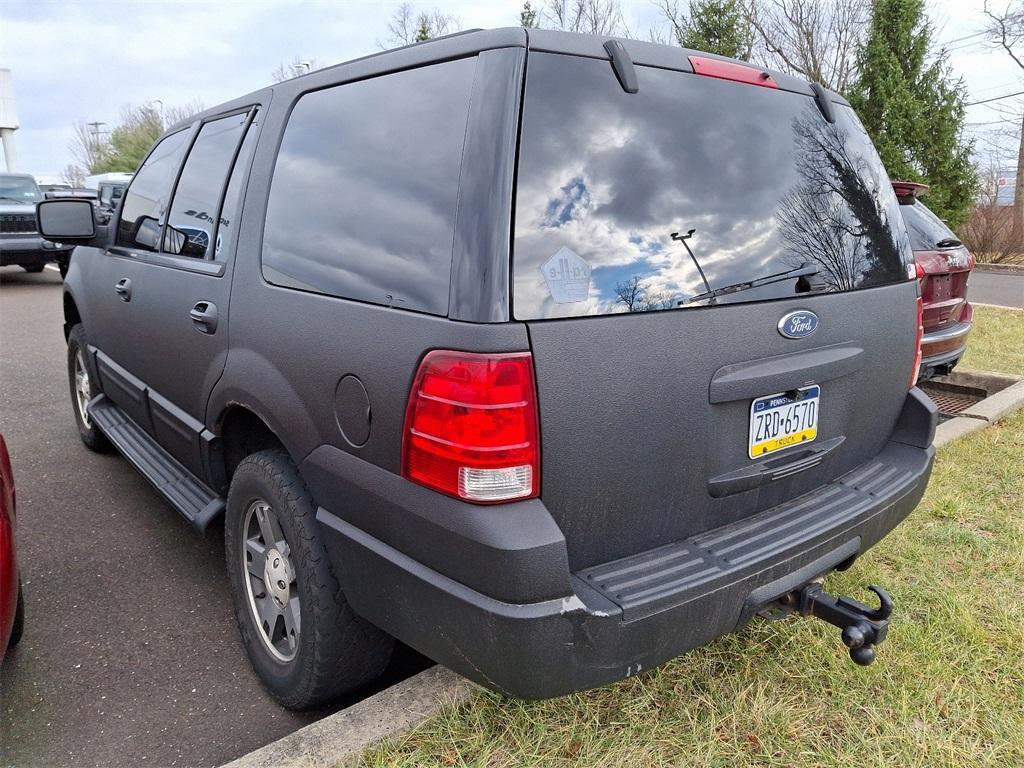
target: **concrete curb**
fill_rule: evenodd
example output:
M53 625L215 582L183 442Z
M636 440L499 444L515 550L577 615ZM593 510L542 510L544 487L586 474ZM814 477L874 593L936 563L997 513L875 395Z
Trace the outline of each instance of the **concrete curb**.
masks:
M936 430L934 445L939 448L968 434L986 428L1004 417L1024 408L1024 380L1016 383L979 402L956 417L939 425Z
M1004 305L984 303L971 301L971 305L974 307L978 307L991 308L1016 312L1024 312L1024 307L1016 307Z
M976 263L975 269L985 272L999 272L1024 273L1024 264L1003 264L981 263Z
M322 719L227 764L222 768L330 768L334 766L351 764L373 744L411 729L443 708L466 701L477 686L438 664L350 707Z

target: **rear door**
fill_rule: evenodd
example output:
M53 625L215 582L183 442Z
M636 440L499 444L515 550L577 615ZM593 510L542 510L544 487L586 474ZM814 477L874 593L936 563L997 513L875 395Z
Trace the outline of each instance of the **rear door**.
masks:
M828 122L812 96L660 68L638 67L639 92L625 93L606 61L534 52L530 54L520 143L513 262L513 316L528 325L536 368L542 432L542 498L564 531L574 569L607 561L728 524L822 485L874 456L886 442L904 401L915 353L916 289L907 272L912 256L888 178L852 109L836 103L837 122Z

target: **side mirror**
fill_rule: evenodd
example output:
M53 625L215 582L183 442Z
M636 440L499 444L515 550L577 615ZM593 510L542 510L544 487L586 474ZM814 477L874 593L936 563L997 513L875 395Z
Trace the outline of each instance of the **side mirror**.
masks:
M155 251L159 250L160 223L155 217L149 216L140 216L136 221L130 234L130 240L132 245L148 250Z
M86 199L45 199L36 205L37 229L44 239L60 242L85 242L95 237L96 231L92 202Z

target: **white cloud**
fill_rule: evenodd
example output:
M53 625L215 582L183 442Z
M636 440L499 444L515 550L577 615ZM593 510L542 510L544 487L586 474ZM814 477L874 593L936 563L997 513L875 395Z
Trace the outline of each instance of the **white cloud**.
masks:
M22 127L17 136L22 169L38 173L56 173L70 160L71 123L81 119L115 123L122 106L160 99L166 106L200 100L208 107L266 85L278 63L300 56L332 64L372 52L388 37L387 24L399 2L313 2L256 0L227 2L116 2L94 3L4 0L0 7L0 66L12 69ZM1005 55L976 44L958 47L951 58L955 69L963 74L974 99L1023 89L1020 73ZM464 27L496 27L517 24L521 1L482 2L414 2L418 9L440 8L459 17ZM983 28L982 0L935 2L931 12L940 24L939 39L953 40ZM627 23L642 36L659 21L654 4L646 0L622 0ZM997 120L996 109L983 105L970 108L969 121ZM995 105L1019 110L1017 99Z

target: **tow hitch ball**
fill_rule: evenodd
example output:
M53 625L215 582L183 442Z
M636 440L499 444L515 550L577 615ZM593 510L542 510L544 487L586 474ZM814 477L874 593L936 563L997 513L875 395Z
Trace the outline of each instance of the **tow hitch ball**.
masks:
M892 600L885 590L874 585L867 587L879 598L880 608L874 609L849 597L835 597L824 591L820 582L814 581L785 596L782 601L784 605L804 616L814 616L842 629L841 640L848 648L851 659L858 665L865 666L873 662L876 654L873 646L880 644L886 637L889 617L893 608Z

